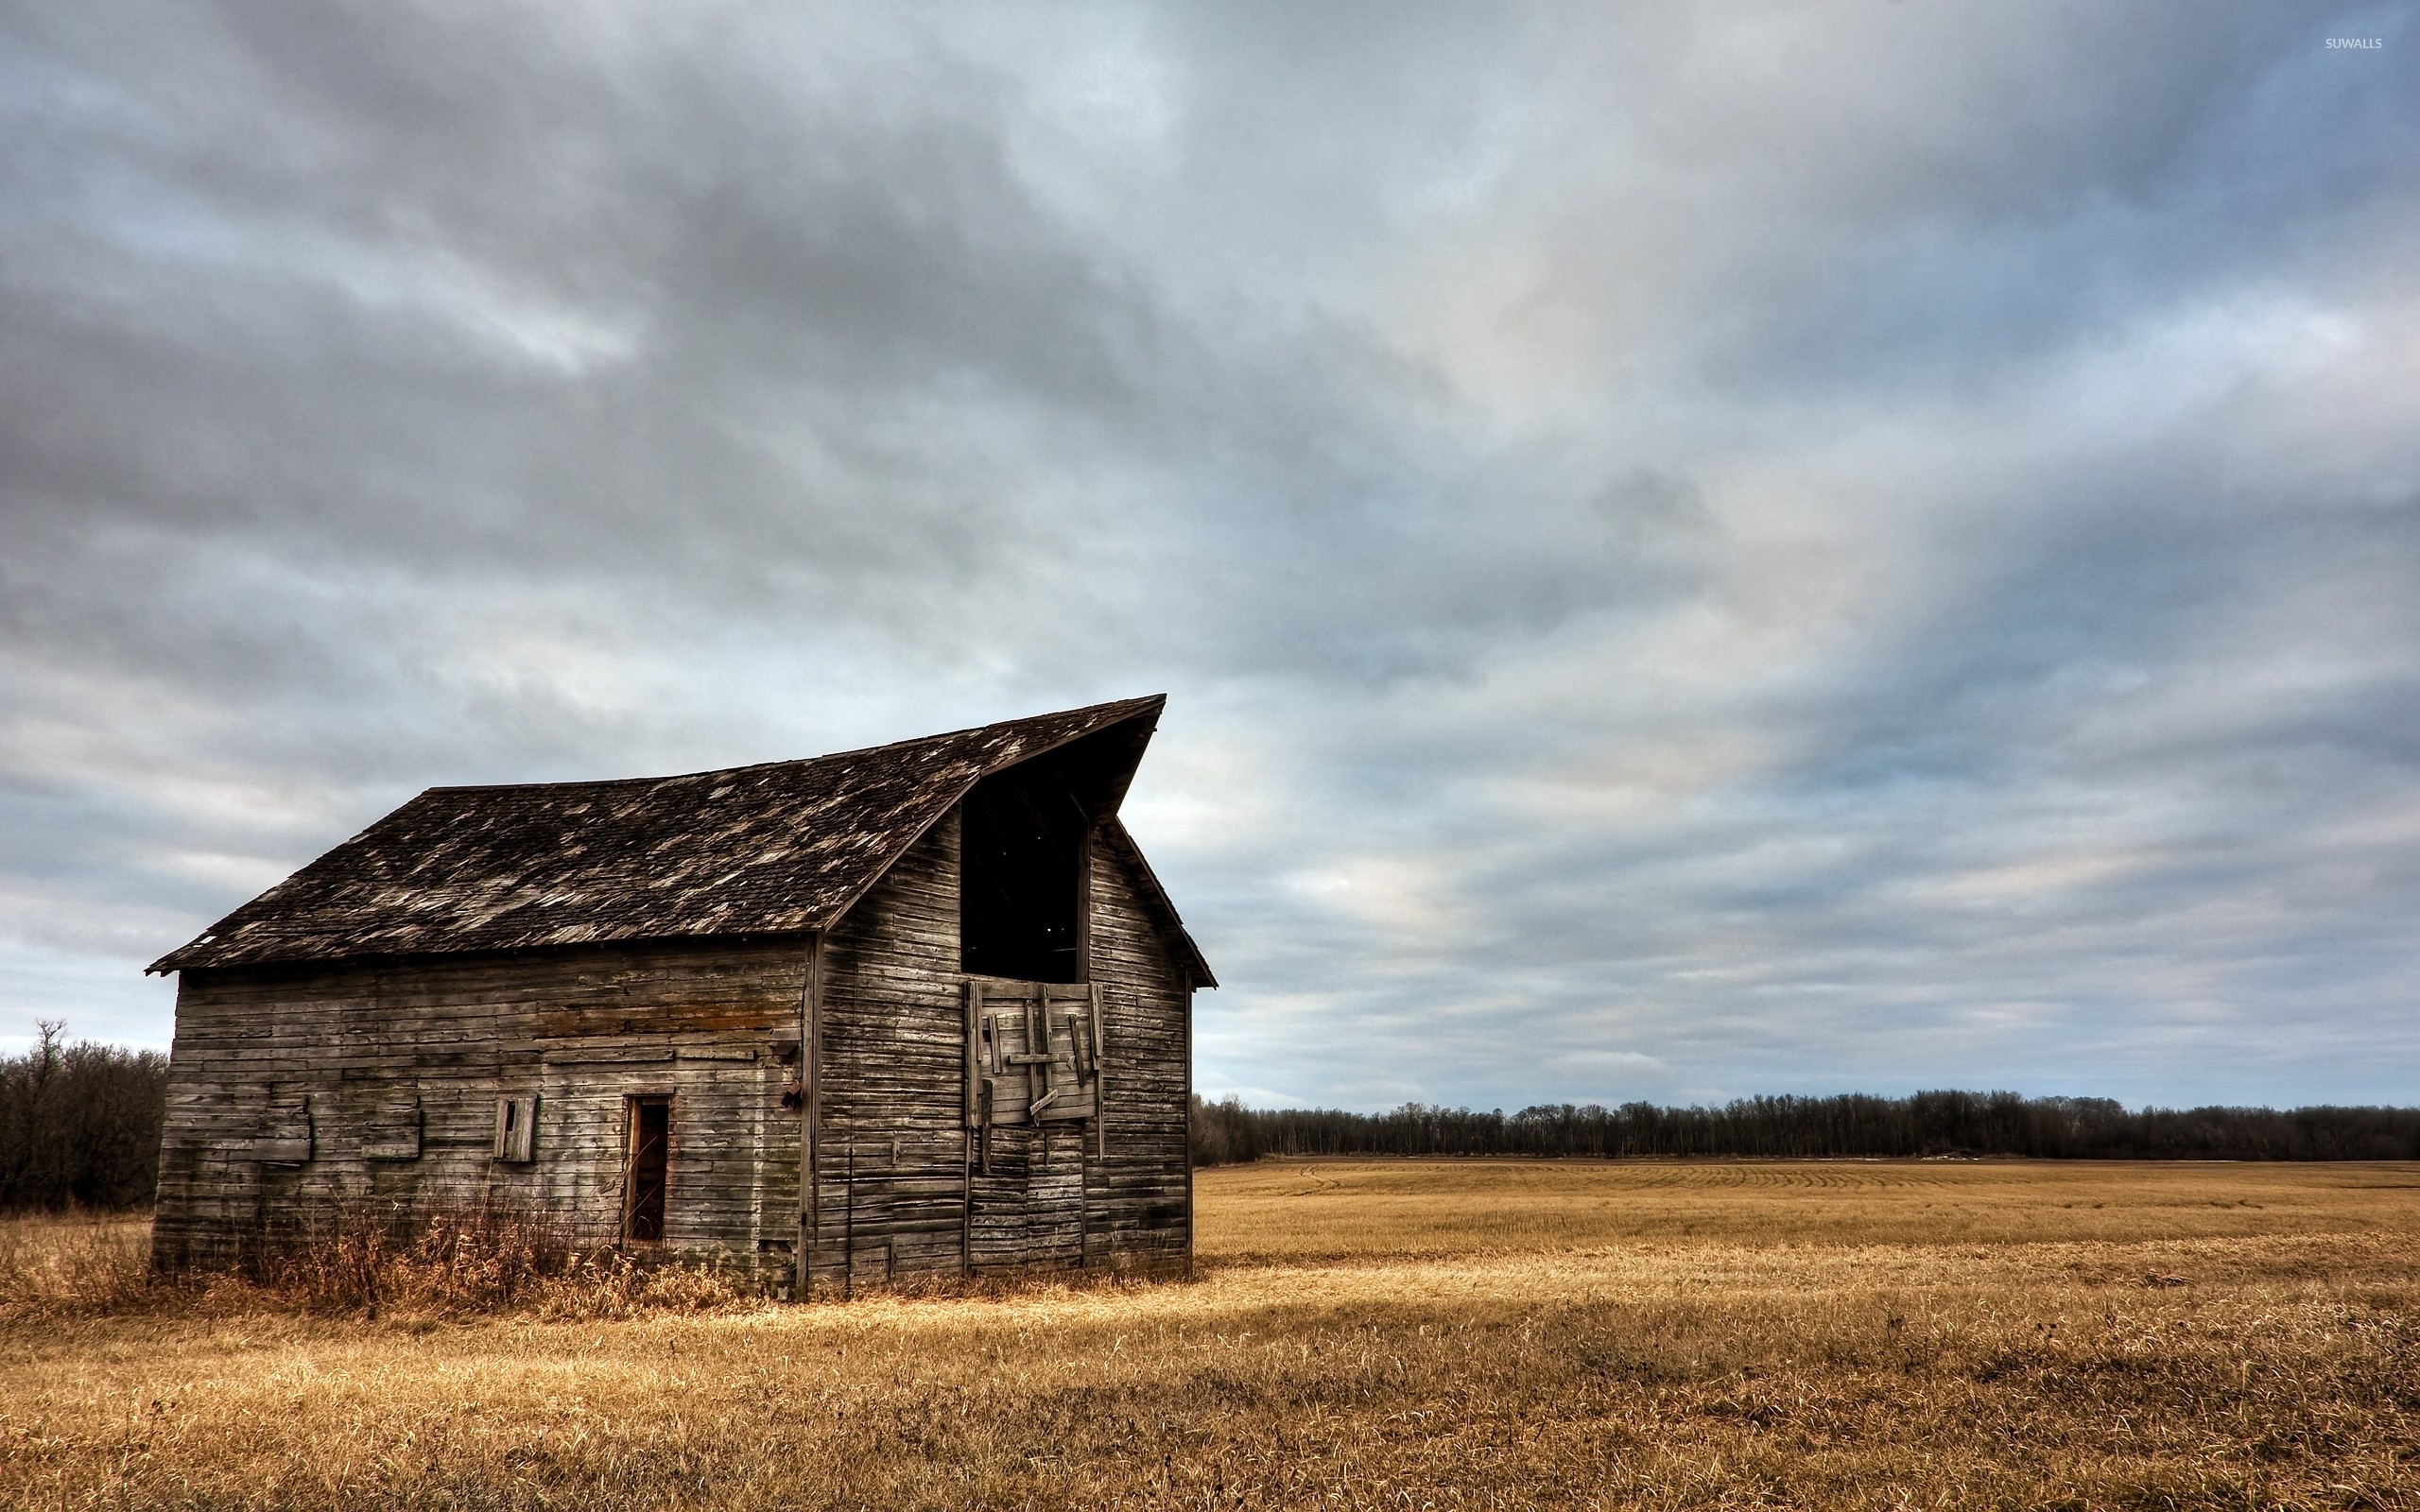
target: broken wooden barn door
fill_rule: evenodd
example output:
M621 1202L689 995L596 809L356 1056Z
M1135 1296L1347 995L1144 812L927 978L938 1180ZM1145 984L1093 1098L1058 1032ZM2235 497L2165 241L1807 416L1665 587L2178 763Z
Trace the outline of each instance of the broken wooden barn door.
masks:
M1101 1044L1094 989L1083 984L968 982L968 1115L971 1172L965 1248L975 1269L1081 1264L1084 1253L1085 1145L1101 1111Z
M1094 1119L1099 1111L1102 1056L1098 1011L1094 988L1081 985L1018 984L1008 988L969 983L968 1124L978 1130L1036 1121L1079 1122Z

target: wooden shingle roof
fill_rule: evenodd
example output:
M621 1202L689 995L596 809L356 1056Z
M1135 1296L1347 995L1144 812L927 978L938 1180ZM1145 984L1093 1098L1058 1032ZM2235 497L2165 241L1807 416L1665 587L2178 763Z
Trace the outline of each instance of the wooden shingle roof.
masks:
M830 928L905 850L986 775L1119 725L1136 722L1136 756L1166 700L1151 696L822 757L654 779L429 789L148 967L153 973L216 967L751 934L800 933ZM1200 978L1209 973L1155 882L1146 884Z

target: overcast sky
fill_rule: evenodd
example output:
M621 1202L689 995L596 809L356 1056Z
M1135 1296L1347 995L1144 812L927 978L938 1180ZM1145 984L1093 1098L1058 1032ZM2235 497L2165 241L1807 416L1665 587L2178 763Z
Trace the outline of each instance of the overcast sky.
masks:
M693 4L37 2L0 9L0 1042L64 1018L72 1035L165 1045L174 989L141 966L427 784L635 776L802 756L1144 692L1171 699L1126 814L1225 985L1198 1002L1198 1083L1264 1103L1480 1105L1959 1086L2168 1102L2420 1101L2420 31L2413 6L1989 3L873 8Z

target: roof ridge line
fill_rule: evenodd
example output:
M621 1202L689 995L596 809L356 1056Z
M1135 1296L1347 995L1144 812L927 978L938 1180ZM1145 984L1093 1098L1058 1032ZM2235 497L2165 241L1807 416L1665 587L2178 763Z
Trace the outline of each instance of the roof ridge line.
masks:
M908 747L921 746L1043 720L1067 718L1128 705L1165 704L1167 695L1155 694L1067 709L812 756L789 758L651 776L524 782L437 784L422 790L425 794L647 785L697 778L729 776L773 767L804 765L849 758L859 758Z
M1167 698L1150 694L818 756L668 776L432 787L301 868L146 970L167 972L194 968L749 932L784 934L830 927L977 781L1091 736L1124 728L1141 736L1126 758L1130 774ZM700 791L719 782L738 796L726 806Z

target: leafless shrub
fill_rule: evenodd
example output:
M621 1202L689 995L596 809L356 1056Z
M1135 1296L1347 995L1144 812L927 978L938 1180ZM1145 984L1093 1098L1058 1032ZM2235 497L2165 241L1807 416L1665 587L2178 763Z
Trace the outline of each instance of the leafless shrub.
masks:
M136 1209L149 1203L155 1191L165 1091L166 1057L159 1053L67 1040L60 1022L43 1021L34 1045L19 1056L0 1056L0 1211Z

